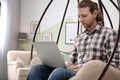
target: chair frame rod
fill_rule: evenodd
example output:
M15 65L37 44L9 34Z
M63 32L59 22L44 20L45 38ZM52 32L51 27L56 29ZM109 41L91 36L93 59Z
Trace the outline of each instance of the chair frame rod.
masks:
M110 23L112 29L113 29L113 25L110 17L107 11L107 10L101 0L100 1L100 3L105 11L106 14Z
M115 6L118 11L119 11L119 7L112 1L114 0L110 0L113 5Z
M59 31L57 39L56 44L58 44L60 36L62 29L62 28L66 14L70 0L68 0L67 3L63 16L62 20Z
M115 44L115 46L109 60L103 71L98 79L98 80L102 80L104 76L110 65L110 63L111 63L114 56L115 52L117 48L120 37L119 35L120 33L120 10L119 12L119 27L117 37ZM120 0L117 0L119 8L120 9Z
M31 42L35 42L36 35L41 22L42 22L42 20L49 7L53 1L54 0L51 0L48 4L43 13L38 23L33 37L33 41ZM31 62L31 61L33 57L33 43L31 47L30 62Z

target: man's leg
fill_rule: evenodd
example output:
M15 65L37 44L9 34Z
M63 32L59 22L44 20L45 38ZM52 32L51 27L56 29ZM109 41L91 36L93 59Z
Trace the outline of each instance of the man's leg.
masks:
M48 79L49 80L67 80L74 76L75 76L76 72L73 71L68 69L62 68L57 68L55 69L54 69L52 73L50 75Z
M47 80L47 79L50 74L54 69L54 68L49 67L42 65L34 65L30 70L30 71L27 77L27 80Z

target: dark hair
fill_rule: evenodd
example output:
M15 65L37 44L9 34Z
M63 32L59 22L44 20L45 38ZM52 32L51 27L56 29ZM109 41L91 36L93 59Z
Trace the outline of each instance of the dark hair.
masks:
M89 7L89 11L90 11L92 15L94 11L97 10L98 12L98 16L97 14L96 21L98 22L102 22L100 23L104 24L103 16L100 11L96 2L92 2L91 0L83 0L78 4L78 8Z

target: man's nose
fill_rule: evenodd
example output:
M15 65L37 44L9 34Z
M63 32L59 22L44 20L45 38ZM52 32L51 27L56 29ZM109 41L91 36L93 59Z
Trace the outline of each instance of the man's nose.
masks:
M81 18L79 18L79 22L83 22L84 20Z

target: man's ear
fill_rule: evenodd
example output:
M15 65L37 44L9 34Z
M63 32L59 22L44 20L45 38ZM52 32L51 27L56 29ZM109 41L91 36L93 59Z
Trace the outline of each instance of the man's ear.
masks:
M96 18L98 14L98 11L96 9L93 13L93 16Z

